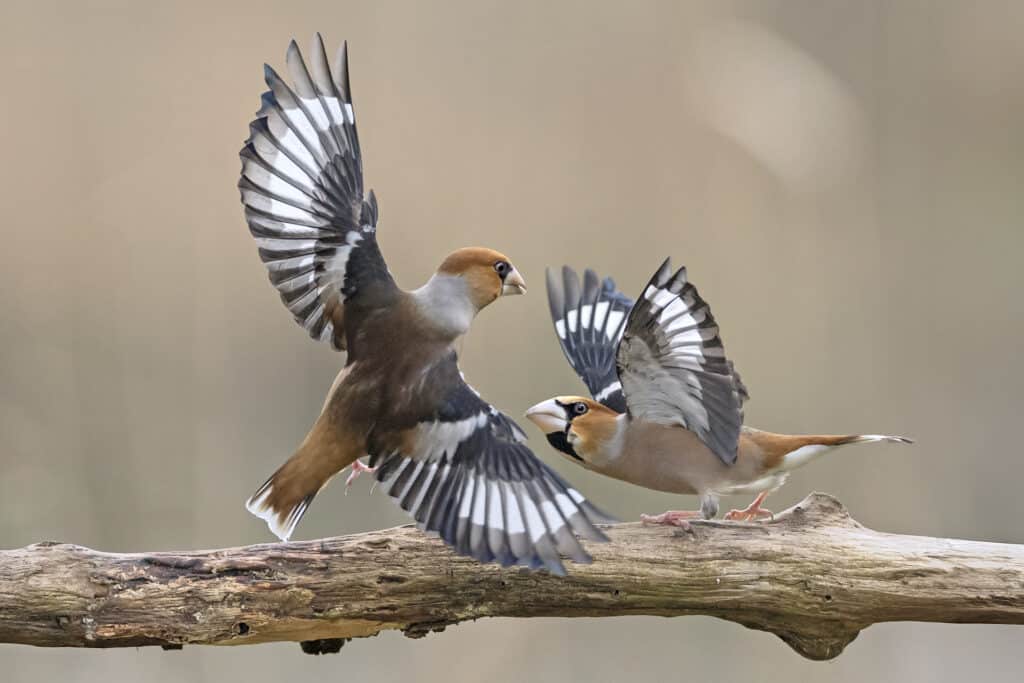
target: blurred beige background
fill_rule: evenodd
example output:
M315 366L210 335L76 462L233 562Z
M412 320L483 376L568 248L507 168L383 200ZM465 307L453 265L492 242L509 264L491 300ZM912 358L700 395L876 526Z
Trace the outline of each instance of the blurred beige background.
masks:
M770 503L780 510L815 489L835 493L868 526L893 531L1024 543L1020 426L1024 148L1024 10L1019 3L894 2L384 3L328 2L150 3L5 1L0 10L4 94L0 99L0 231L0 547L56 538L109 550L217 547L269 540L263 525L241 503L305 434L342 359L295 327L267 280L245 227L235 187L239 150L262 89L261 63L282 64L287 41L322 31L332 47L347 37L368 182L381 199L380 241L401 285L418 286L453 247L483 243L509 253L532 286L530 294L487 309L463 346L463 370L484 395L513 415L551 394L582 391L554 343L543 294L543 267L568 262L610 273L634 296L665 254L686 263L721 324L726 345L752 392L747 422L777 431L890 432L917 437L917 446L852 449L799 471ZM83 681L482 680L799 680L964 680L983 671L989 680L1021 680L1023 630L1003 627L896 624L871 627L834 663L805 662L772 636L707 618L483 621L414 642L394 633L349 644L338 657L311 658L293 644L182 651L51 651L0 645L2 679ZM347 498L338 484L320 496L297 534L306 538L405 524L406 517L363 479ZM625 519L695 502L600 479L557 458L531 426L534 448L592 497Z

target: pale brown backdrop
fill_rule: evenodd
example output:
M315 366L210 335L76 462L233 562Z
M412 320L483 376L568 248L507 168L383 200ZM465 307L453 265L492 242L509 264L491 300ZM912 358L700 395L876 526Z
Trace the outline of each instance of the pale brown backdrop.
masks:
M726 346L751 389L748 422L779 431L890 432L917 437L917 446L850 449L798 472L772 503L784 508L813 489L835 493L868 526L894 531L1024 543L1020 426L1024 145L1024 12L1018 2L634 2L284 3L7 2L0 9L0 217L0 547L58 538L112 551L211 547L266 541L269 532L241 503L305 433L343 357L306 339L277 300L247 235L235 187L239 148L262 89L261 63L281 64L287 41L322 31L332 46L348 38L367 179L381 200L380 242L401 285L420 284L449 249L482 243L508 252L532 286L528 296L500 302L481 316L462 349L465 374L495 404L514 415L549 395L582 390L554 344L543 295L543 267L568 262L612 273L634 295L666 254L686 263L722 326ZM870 627L835 663L807 663L773 637L707 618L594 620L484 620L415 642L394 634L351 643L336 657L303 657L295 644L237 648L92 652L0 646L3 680L123 681L552 680L970 680L1021 680L1024 629L901 624ZM363 480L347 498L336 485L321 495L297 534L307 538L404 524L405 516ZM595 499L624 518L694 503L597 478L557 459L532 429L534 448Z

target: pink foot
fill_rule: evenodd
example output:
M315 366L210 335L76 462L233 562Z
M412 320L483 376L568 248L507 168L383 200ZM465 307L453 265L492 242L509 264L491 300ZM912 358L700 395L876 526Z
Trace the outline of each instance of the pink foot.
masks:
M358 459L351 464L351 472L348 476L345 483L346 493L347 494L349 488L356 479L363 473L373 473L378 468L365 465Z
M676 526L685 529L690 529L690 524L688 520L702 518L701 512L697 511L667 511L658 515L653 515L641 514L641 521L645 524L655 524Z
M730 510L725 516L725 520L742 521L754 521L764 518L774 518L774 512L761 507L762 504L767 496L767 493L760 493L748 507L742 510Z

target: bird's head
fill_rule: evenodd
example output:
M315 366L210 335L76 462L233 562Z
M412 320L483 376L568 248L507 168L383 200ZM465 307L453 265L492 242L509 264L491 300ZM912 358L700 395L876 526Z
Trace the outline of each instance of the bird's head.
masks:
M555 449L579 462L588 463L613 441L617 430L619 413L589 398L577 396L558 396L532 406L526 413L526 417L541 429L548 441Z
M439 274L461 278L465 281L470 298L478 311L495 301L499 296L525 293L526 289L525 281L506 256L494 250L481 247L467 247L455 251L446 258L438 269Z

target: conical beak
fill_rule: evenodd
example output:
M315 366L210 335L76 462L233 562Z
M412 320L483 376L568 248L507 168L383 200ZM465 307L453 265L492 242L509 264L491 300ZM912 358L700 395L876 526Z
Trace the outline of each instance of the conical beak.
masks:
M553 399L536 404L526 411L525 417L538 426L544 434L547 434L565 431L567 424L565 409Z
M524 279L514 267L505 277L502 289L502 295L511 295L524 294L526 291L526 285Z

